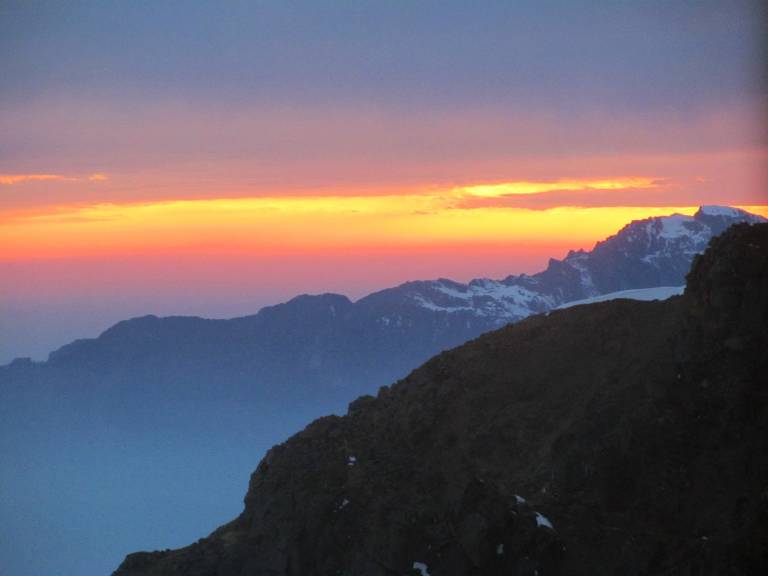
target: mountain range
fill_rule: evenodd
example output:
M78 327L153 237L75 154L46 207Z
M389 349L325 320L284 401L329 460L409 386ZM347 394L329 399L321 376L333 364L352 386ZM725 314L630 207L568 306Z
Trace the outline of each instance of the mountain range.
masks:
M0 527L0 557L17 559L7 569L18 576L52 573L103 574L127 551L158 546L176 547L237 512L236 503L252 465L270 447L322 414L343 413L349 400L400 379L429 358L501 326L578 300L626 295L626 290L682 286L694 256L705 249L710 239L739 222L756 223L765 219L734 208L704 206L693 216L675 215L632 222L588 251L572 251L562 260L553 259L539 274L511 276L501 280L478 279L465 284L444 279L412 282L377 292L355 302L337 294L304 295L239 319L211 320L193 317L140 317L118 323L94 339L78 340L51 353L46 363L19 359L0 369L0 459L4 464L0 487L0 516L20 518L17 524ZM70 558L52 558L38 552L48 542L73 551ZM196 478L168 494L168 488L177 478ZM81 502L95 502L96 509L83 517Z
M479 278L465 284L446 279L410 282L372 294L354 302L339 294L303 295L282 304L262 309L257 315L227 320L210 320L193 317L142 317L118 323L97 338L76 341L51 353L45 368L89 368L104 376L139 370L142 378L156 378L159 372L181 381L202 377L230 382L265 377L274 389L305 381L343 387L362 379L384 384L405 375L407 371L441 350L457 345L490 329L575 301L632 289L681 286L694 256L704 250L710 239L737 222L758 223L765 219L735 208L703 205L694 216L676 215L634 221L590 250L570 251L563 260L551 259L546 269L534 275L513 275L500 280ZM26 359L17 359L10 368L33 364Z
M345 416L322 417L268 452L252 475L241 514L209 535L182 549L130 554L113 576L240 576L260 573L278 576L363 575L463 576L664 575L765 574L768 570L768 429L765 381L768 358L768 224L741 224L716 238L704 255L695 259L684 294L664 301L640 302L621 299L559 310L508 326L433 358L403 380L351 403Z

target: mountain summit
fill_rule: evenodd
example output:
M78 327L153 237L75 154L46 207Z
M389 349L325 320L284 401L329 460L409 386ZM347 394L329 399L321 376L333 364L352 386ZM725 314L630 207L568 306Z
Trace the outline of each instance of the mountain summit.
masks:
M509 276L502 280L479 279L463 284L444 279L428 282L414 282L392 289L413 302L429 310L454 314L460 313L489 320L497 326L557 307L568 302L631 289L676 286L682 286L694 256L704 251L711 238L721 233L733 224L742 222L751 223L765 222L764 218L735 208L716 206L703 206L692 216L677 214L634 221L622 228L617 234L597 243L591 251L571 251L563 260L551 259L546 270L533 275Z
M347 416L322 418L269 452L252 475L242 515L205 538L181 550L131 554L114 574L120 576L362 575L404 574L442 576L645 574L764 574L768 569L768 477L765 373L768 366L768 224L742 224L715 239L705 254L695 260L684 296L658 302L611 301L538 315L435 357L404 380L350 404ZM634 231L656 227L647 221L629 226Z

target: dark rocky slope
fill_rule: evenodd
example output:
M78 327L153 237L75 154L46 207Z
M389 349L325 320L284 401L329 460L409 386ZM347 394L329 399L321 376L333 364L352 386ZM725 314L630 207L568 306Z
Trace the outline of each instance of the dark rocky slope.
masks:
M243 514L209 536L182 550L131 554L114 575L119 576L181 575L196 576L349 574L354 575L423 574L439 575L768 574L768 390L765 384L768 312L768 225L738 225L713 241L705 255L696 259L684 296L661 302L612 301L539 315L489 334L430 360L406 379L352 403L347 416L322 418L267 454L251 478Z

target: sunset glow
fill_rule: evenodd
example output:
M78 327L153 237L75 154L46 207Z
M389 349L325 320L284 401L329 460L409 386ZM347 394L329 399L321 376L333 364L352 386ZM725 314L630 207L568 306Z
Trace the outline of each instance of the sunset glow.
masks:
M57 209L42 212L8 214L0 222L0 259L104 256L111 254L148 254L201 251L207 253L264 255L297 252L335 252L347 249L386 248L401 250L405 258L409 249L427 246L446 248L461 247L538 245L561 246L560 251L579 247L588 248L596 241L613 233L632 220L673 213L694 214L698 206L628 207L561 207L544 210L512 208L456 208L455 199L493 188L506 193L512 188L533 189L533 182L493 186L485 185L418 195L273 197L196 200L132 204L101 204ZM569 187L618 189L618 182L654 186L652 179L628 179L623 181L568 182ZM750 206L749 211L768 215L767 206ZM547 192L553 184L545 184L540 189Z

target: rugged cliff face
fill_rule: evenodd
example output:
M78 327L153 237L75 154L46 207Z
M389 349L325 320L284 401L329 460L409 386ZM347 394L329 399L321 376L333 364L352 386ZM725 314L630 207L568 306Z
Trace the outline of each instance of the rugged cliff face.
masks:
M435 357L405 379L351 404L347 416L322 418L267 454L252 476L242 515L186 549L129 555L115 576L186 575L193 576L429 574L433 575L768 574L768 392L764 375L768 366L768 224L735 226L713 242L705 255L696 259L685 294L663 302L614 301L557 311L527 319Z

